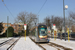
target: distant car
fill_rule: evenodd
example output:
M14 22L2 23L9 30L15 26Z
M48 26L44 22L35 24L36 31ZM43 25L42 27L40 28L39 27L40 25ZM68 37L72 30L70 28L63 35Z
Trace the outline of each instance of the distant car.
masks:
M62 33L62 37L65 37L65 35L66 34L66 38L67 36L68 38L68 33L66 33Z
M73 32L70 34L72 38L75 38L75 32Z
M58 33L58 37L62 36L61 35L61 33Z

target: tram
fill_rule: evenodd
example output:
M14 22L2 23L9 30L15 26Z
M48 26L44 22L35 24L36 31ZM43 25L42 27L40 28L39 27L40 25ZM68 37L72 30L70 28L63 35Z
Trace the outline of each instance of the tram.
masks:
M45 25L38 25L36 29L36 33L35 42L49 42L47 34L47 26Z

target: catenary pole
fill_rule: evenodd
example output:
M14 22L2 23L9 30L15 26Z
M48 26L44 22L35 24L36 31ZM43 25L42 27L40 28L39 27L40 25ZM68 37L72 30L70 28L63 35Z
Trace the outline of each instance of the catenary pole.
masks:
M9 16L7 16L7 39L8 37L8 26Z
M64 22L64 29L65 33L64 31L65 35L65 42L66 40L66 33L65 22L65 11L64 0L63 1L63 10Z

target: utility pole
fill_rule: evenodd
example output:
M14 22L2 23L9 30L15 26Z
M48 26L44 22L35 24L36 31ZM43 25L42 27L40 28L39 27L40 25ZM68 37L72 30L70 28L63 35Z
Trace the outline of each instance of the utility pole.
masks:
M65 33L64 31L65 35L65 42L66 40L66 34L65 23L65 9L64 4L64 0L63 1L63 10L64 22L64 29Z
M69 8L68 7L66 4L64 7L64 0L63 1L63 10L64 22L64 27L65 33L64 31L65 35L65 42L66 40L66 32L65 21L65 9Z
M7 39L8 37L8 25L9 17L7 15Z
M54 30L52 28L51 36L52 39L53 35L54 34L52 34ZM53 28L53 23L54 25L53 20L53 15L52 17L52 25L51 25Z

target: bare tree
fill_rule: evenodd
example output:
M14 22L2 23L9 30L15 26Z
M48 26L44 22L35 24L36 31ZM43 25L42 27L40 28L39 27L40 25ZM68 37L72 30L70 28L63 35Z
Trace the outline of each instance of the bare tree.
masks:
M75 24L75 12L71 12L73 11L69 12L69 16L68 17L71 24Z
M70 17L75 20L75 12L69 12L69 17Z
M69 14L68 19L69 17L69 26L72 31L75 32L75 27L74 29L75 25L74 27L75 23L75 12L70 11Z
M55 24L57 28L60 28L61 27L63 22L63 18L58 16L56 16L55 18L54 16L53 23L54 24Z
M51 30L51 20L49 16L48 16L44 19L44 23L49 27L50 27Z
M37 17L35 14L26 12L22 12L18 14L16 20L14 21L18 23L19 22L26 24L27 24L27 26L28 32L30 30L33 25L33 23L35 19L32 19Z
M50 26L50 29L54 23L55 24L57 28L63 27L62 26L63 22L63 18L62 18L58 16L47 16L44 20L47 26Z

